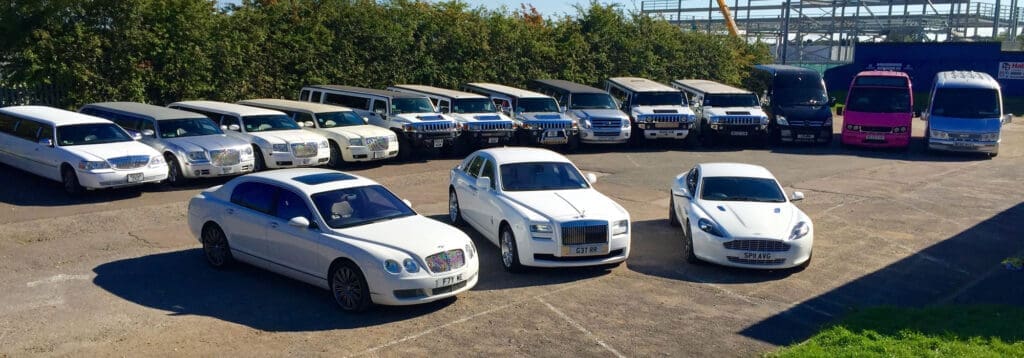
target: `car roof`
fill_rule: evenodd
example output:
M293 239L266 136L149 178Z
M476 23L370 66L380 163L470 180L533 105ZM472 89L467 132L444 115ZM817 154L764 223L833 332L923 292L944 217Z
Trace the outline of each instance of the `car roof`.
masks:
M940 88L947 87L972 88L1000 89L1000 86L996 80L992 78L989 74L981 72L969 71L943 71L936 74L936 87Z
M114 123L106 119L52 107L31 105L29 106L12 106L0 108L0 113L6 113L18 117L30 119L34 120L38 122L54 126L60 126L80 124L105 123Z
M775 179L772 173L762 166L750 164L738 163L727 163L721 162L719 163L703 163L699 164L700 172L700 177L740 177L763 178Z
M181 101L170 104L169 106L178 105L193 108L198 110L202 110L237 116L268 115L281 115L285 114L279 111L224 102L212 101Z
M620 86L628 89L634 92L679 92L679 90L658 82L644 78L636 77L612 77L607 80L610 81Z
M85 105L81 108L100 108L113 111L145 116L157 121L161 120L191 118L207 118L197 113L137 102L99 102Z
M318 168L292 168L258 172L247 174L242 177L247 179L273 183L291 188L308 195L332 190L371 185L377 185L378 183L370 179L353 174L334 170Z
M789 65L769 64L755 65L754 68L764 70L773 74L787 74L812 73L818 75L819 73L814 70L802 67L793 66Z
M481 149L478 153L484 153L490 156L500 164L532 162L561 162L572 163L569 159L560 154L545 148L517 147L502 147L496 148Z
M857 74L856 77L867 76L892 77L898 77L909 78L908 74L904 72L900 71L893 71L871 70L866 71L862 71Z
M265 106L277 110L304 111L309 111L315 113L335 112L344 111L352 111L352 108L328 104L281 99L274 99L265 98L261 99L240 100L238 103L243 105L261 107Z
M390 98L423 98L424 96L420 95L384 90L359 87L338 85L311 85L304 88L305 89L315 89L339 91L346 92L367 94Z
M426 94L457 99L486 99L487 97L479 94L430 86L426 85L406 84L397 84L391 87L418 92Z
M494 92L517 98L549 98L551 97L541 93L504 85L492 83L477 82L475 83L467 83L466 87L474 87L484 91Z
M691 90L709 94L752 94L752 92L717 82L708 80L696 79L678 79L673 81L673 84L679 87L683 87Z
M566 80L556 79L537 79L532 81L540 85L552 87L564 90L573 93L599 93L603 94L608 93L603 90L593 87Z

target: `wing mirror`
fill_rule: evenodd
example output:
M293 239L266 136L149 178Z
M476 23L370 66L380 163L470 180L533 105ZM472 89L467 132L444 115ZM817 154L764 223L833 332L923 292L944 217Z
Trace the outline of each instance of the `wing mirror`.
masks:
M830 106L834 106L835 105L837 101L835 97L830 97L828 101L828 105Z
M922 112L921 112L920 116L919 116L921 120L927 121L928 119L929 113L926 111Z
M230 124L227 129L233 131L240 131L240 126L236 124Z
M805 198L804 193L799 191L794 191L790 199L792 201L800 201L804 199Z
M565 106L559 106L559 111L560 113L564 113L567 112L567 107Z
M591 184L592 184L596 183L598 179L595 173L587 173L586 176L587 181Z
M38 144L43 146L52 147L54 146L54 143L52 139L50 138L43 138L38 140Z
M142 139L143 138L142 134L136 131L129 131L130 136L131 134L132 139L137 141Z
M368 124L369 122L369 118L367 117L362 117L362 121L363 119L364 124Z
M843 106L837 106L836 105L835 110L836 115L842 115L844 110Z
M288 221L288 225L297 228L310 228L311 222L305 217L299 216L293 218Z
M155 135L155 131L151 129L145 129L141 131L142 136L147 137L154 137Z
M402 202L406 205L411 208L412 206L412 202L407 199L402 199Z
M478 177L476 180L476 185L477 189L489 189L491 185L491 178L489 177Z

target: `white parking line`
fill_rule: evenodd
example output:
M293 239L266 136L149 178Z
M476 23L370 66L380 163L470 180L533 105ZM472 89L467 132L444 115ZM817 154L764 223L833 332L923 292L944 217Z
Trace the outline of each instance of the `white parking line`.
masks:
M603 341L577 322L573 320L564 313L552 305L545 301L541 297L537 297L536 300L542 303L565 320L567 322L583 333L587 336L595 340L595 342L610 352L615 356L619 358L625 358L625 356Z

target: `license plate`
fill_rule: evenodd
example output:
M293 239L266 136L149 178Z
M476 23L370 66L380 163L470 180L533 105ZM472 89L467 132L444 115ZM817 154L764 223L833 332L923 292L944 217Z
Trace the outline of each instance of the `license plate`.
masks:
M495 137L492 137L488 138L488 143L491 144L497 143L499 142L499 138Z
M867 135L866 138L868 140L875 140L880 141L885 140L885 136L883 135Z
M372 158L375 159L379 159L384 157L384 152L378 151L374 152L372 152Z
M735 136L747 136L749 132L745 131L732 131L731 130L730 135Z
M675 122L655 122L655 128L677 128L679 127L679 123Z
M609 253L608 244L590 244L588 245L582 245L562 246L561 251L563 257L570 256L584 256L603 255Z
M131 173L127 175L127 183L137 183L142 182L144 178L144 174L142 173Z
M453 285L457 283L461 282L465 280L462 273L457 275L440 278L435 280L435 288L439 288Z
M221 174L228 174L234 171L232 167L222 167L221 170Z
M975 147L975 145L974 143L958 141L951 144L956 147Z
M434 140L433 141L433 146L434 148L438 148L443 147L444 143L444 140L442 139L436 139Z
M761 252L745 252L744 255L744 259L755 260L768 260L772 259L772 255L771 253Z
M816 137L812 134L797 134L797 138L800 139L813 139Z

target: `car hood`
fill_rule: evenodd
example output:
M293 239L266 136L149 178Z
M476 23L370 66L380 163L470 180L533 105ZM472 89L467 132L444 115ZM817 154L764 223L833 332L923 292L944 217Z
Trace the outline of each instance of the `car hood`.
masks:
M503 114L495 113L452 113L448 115L452 117L458 121L463 123L472 122L487 122L506 121L510 121L512 120Z
M386 129L377 126L369 125L355 125L353 126L348 126L328 128L307 128L310 132L316 133L321 131L339 135L345 138L352 139L358 138L388 136L392 134L392 132Z
M704 107L705 114L712 116L744 115L762 117L766 116L762 109L759 107Z
M271 143L283 144L284 143L296 143L313 142L318 143L324 140L323 136L301 129L296 129L294 130L286 130L263 132L249 132L250 135L263 139Z
M577 110L572 110L571 113L580 119L603 118L628 119L628 116L616 109L581 109Z
M168 144L178 148L186 152L201 151L208 151L230 148L247 147L249 143L236 138L225 135L218 134L216 135L211 135L187 137L161 139Z
M529 112L527 113L522 113L518 115L518 119L525 121L567 121L571 119L560 113L550 112Z
M633 107L632 111L638 115L661 114L668 115L677 114L688 115L692 115L695 113L688 107L677 105L661 105L659 106L639 106ZM668 112L673 110L676 112Z
M404 113L391 116L400 122L407 123L433 123L445 121L452 121L452 119L444 114L436 113Z
M144 155L151 156L158 156L159 154L155 149L137 141L132 141L128 142L110 143L102 144L84 145L66 146L61 148L79 157L84 160L93 161L105 161L114 158L128 156Z
M826 105L797 105L795 106L783 106L779 107L775 114L785 116L788 122L797 121L805 121L822 122L831 117L831 112Z
M384 246L422 258L444 251L455 249L465 249L466 245L470 243L470 239L465 233L458 229L438 221L418 215L411 216L348 228L333 230L342 235Z
M730 236L734 238L768 238L783 239L788 238L792 229L802 215L798 208L788 202L777 203L715 201L707 201L701 200L698 204L703 211Z
M1001 122L999 117L989 118L975 118L971 119L955 118L941 116L929 115L928 120L930 129L946 131L955 131L985 133L996 132L1000 130L1001 126Z
M620 220L628 218L628 213L619 205L607 197L593 189L575 189L573 190L541 191L505 192L503 196L512 203L530 210L536 214L552 221L563 221L573 219L589 219Z
M912 119L912 113L879 113L847 111L843 111L843 116L844 124L852 124L864 126L898 126L910 124Z

